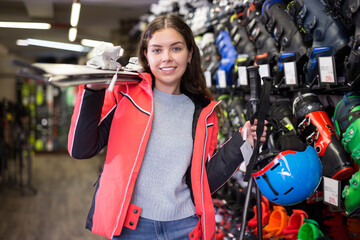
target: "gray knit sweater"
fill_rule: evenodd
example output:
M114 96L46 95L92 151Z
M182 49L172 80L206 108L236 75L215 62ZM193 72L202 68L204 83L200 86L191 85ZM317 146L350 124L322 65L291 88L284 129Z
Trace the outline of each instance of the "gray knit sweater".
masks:
M189 166L191 158L193 145L192 132L192 123L194 111L194 104L185 94L177 95L173 95L154 89L154 116L152 129L141 168L135 186L134 192L132 198L132 203L142 208L141 217L159 221L167 221L180 219L196 214L190 194L190 190L185 181L185 174Z

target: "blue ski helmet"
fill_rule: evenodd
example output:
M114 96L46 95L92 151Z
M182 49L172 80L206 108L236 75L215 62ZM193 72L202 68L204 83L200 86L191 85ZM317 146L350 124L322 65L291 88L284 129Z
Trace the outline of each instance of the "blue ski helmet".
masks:
M320 183L322 175L322 165L319 157L315 150L312 146L307 146L306 151L298 151L288 150L281 152L272 151L259 157L263 159L258 166L259 170L255 170L252 174L262 194L271 202L281 205L293 205L302 202L311 196L317 188Z

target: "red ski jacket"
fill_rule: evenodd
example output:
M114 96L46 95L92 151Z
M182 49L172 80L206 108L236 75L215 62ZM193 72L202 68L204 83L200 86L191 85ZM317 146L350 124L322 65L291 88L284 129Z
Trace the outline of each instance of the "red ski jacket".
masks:
M111 238L120 234L124 226L135 230L142 207L130 203L134 187L141 165L151 130L154 110L153 106L152 76L147 73L140 73L141 81L135 84L129 83L115 86L112 92L103 90L98 91L88 90L84 86L80 86L68 136L68 151L72 157L82 159L92 157L108 144L105 163L97 184L94 196L85 227L95 233ZM240 132L235 133L229 141L213 156L217 146L218 126L218 121L215 109L218 103L202 96L187 95L194 101L195 107L193 126L193 151L191 163L186 178L192 194L194 204L199 221L196 227L189 235L190 239L204 239L209 240L215 238L215 214L211 194L221 187L237 170L243 160L240 147L243 142Z

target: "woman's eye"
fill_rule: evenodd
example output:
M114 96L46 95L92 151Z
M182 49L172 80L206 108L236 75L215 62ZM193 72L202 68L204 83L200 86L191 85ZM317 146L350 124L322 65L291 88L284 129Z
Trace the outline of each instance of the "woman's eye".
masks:
M160 53L161 51L161 49L153 49L152 52L155 53Z
M176 51L181 51L181 48L179 47L175 47L174 46L173 51L178 52Z

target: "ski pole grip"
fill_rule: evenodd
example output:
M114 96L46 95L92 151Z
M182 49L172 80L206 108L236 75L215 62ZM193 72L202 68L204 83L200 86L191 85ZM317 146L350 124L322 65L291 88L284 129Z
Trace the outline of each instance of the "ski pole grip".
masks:
M261 80L259 72L259 66L250 66L248 67L247 67L249 79L250 87L250 100L249 100L251 107L252 114L256 114L258 112L259 98L261 90Z

